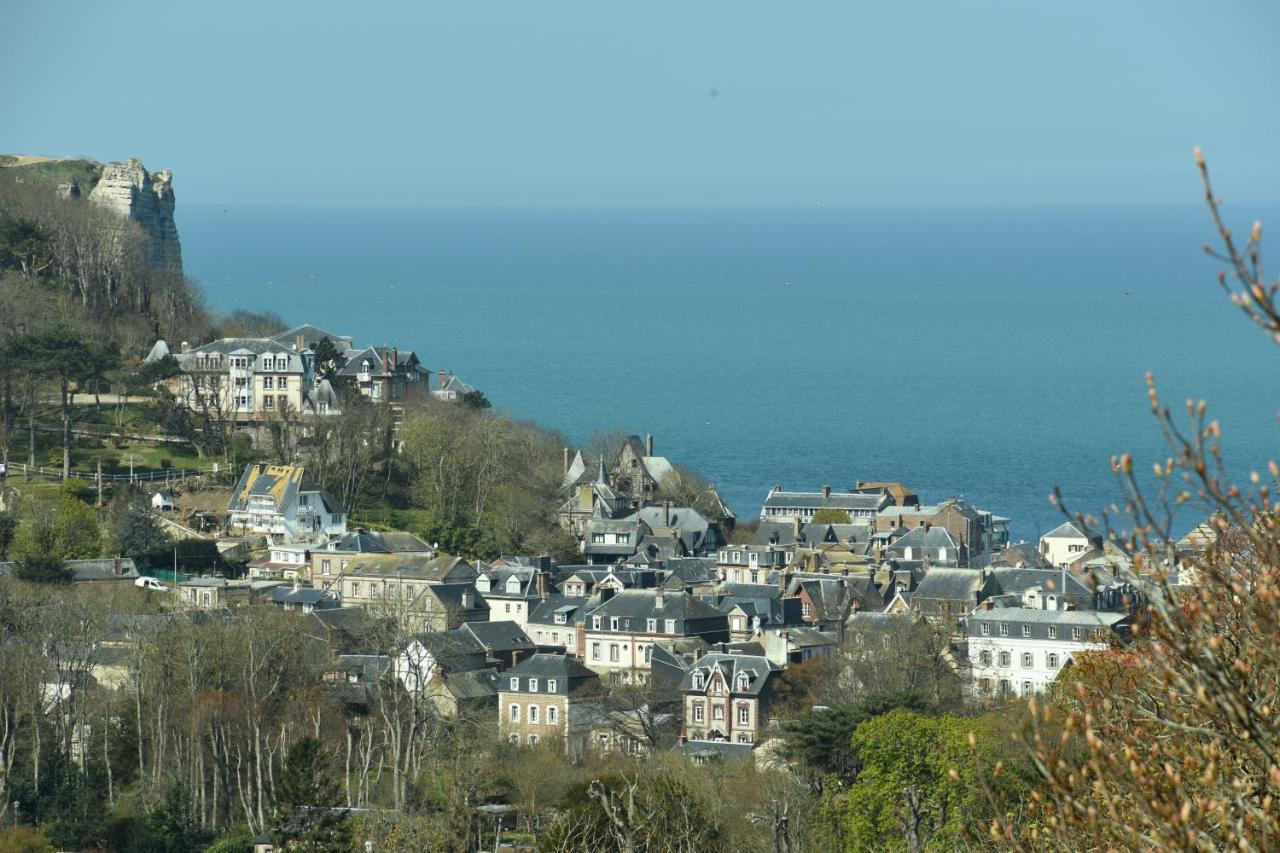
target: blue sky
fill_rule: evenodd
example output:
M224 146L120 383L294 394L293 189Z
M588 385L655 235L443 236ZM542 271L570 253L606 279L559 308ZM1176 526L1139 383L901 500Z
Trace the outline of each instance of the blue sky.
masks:
M1037 205L1184 202L1196 190L1189 151L1202 144L1231 200L1280 201L1280 50L1280 3L1176 0L938 0L934 2L605 2L316 3L267 1L206 3L7 0L0 5L0 79L7 80L0 122L0 152L141 158L150 168L173 168L180 203L338 205L758 206L767 205Z

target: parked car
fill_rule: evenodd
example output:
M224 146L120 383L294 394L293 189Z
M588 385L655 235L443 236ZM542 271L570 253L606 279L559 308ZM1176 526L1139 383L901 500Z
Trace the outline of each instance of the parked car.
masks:
M135 586L145 589L163 591L168 591L170 588L156 578L145 576L140 576L135 581Z

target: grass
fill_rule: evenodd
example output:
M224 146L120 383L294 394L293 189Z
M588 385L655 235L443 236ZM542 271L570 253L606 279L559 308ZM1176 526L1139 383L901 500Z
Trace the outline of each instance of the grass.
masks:
M101 166L93 161L82 159L44 159L17 157L13 155L0 155L0 168L5 168L16 179L56 185L68 182L74 178L78 183L82 196L87 195L99 180L101 173Z

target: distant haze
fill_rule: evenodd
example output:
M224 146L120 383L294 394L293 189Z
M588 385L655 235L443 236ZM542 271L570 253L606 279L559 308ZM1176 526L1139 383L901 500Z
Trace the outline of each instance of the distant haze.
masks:
M510 3L116 2L96 5L54 0L6 0L0 6L0 79L6 80L0 151L116 159L137 155L152 169L173 169L181 222L182 204L659 206L1026 205L1169 202L1195 195L1189 150L1200 143L1219 170L1221 191L1235 200L1280 200L1279 4L1272 1L1208 3L1179 0L858 3L849 1L664 3L562 2Z

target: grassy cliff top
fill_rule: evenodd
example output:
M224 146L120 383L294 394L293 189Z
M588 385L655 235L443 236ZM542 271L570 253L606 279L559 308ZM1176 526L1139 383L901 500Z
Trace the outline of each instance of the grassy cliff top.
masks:
M92 160L79 158L59 158L30 155L10 155L0 154L0 168L21 182L29 181L54 185L70 182L74 178L78 184L82 195L87 195L96 184L102 174L102 164Z

